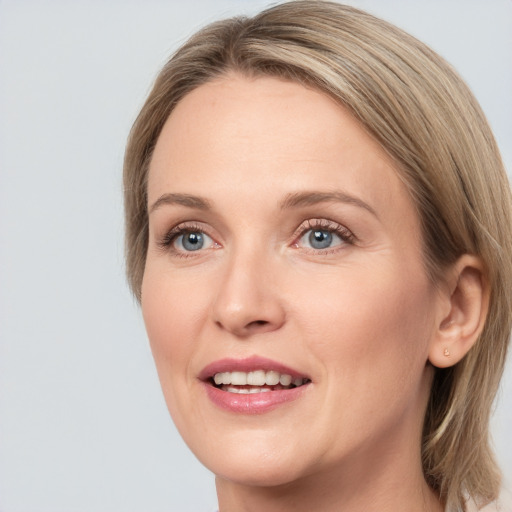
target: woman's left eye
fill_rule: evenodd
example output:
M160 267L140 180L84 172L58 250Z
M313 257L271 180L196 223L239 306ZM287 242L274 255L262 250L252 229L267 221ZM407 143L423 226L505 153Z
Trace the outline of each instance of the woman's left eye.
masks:
M331 223L313 226L310 222L304 227L296 246L323 251L321 250L332 249L345 244L353 242L354 236L348 229L340 225Z
M324 249L334 247L332 246L340 245L342 241L339 236L327 230L322 230L316 229L307 231L301 238L300 242L304 245L308 245L312 248L317 249Z

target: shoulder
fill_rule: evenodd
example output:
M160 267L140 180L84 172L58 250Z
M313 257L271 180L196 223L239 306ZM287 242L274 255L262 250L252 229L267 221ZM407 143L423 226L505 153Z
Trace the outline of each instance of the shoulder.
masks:
M491 503L480 509L479 510L474 502L470 502L467 508L467 512L512 512L512 494L507 489L503 489L499 496L498 500Z

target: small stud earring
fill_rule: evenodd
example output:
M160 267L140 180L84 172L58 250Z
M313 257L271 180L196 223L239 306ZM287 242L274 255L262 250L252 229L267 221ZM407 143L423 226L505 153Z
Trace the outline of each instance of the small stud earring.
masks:
M446 347L444 350L444 355L445 357L449 357L450 355L450 353L448 349Z

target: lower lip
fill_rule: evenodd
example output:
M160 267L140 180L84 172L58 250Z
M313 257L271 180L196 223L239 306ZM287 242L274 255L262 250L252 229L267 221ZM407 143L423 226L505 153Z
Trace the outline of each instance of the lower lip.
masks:
M209 399L217 406L228 411L241 414L259 414L268 412L282 405L296 400L302 396L309 384L290 389L250 394L243 394L227 392L215 387L205 381L204 385Z

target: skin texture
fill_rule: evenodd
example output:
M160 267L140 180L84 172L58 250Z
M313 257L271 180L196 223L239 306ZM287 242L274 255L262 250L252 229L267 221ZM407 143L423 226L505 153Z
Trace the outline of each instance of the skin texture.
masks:
M195 89L180 102L168 119L156 146L149 173L150 238L142 290L142 310L166 402L179 431L198 458L216 474L220 512L265 510L380 511L443 510L440 503L423 480L420 457L421 429L433 373L428 360L433 354L444 365L455 363L471 345L472 337L457 345L461 330L454 329L464 319L465 293L458 290L460 274L465 272L474 297L479 298L479 270L467 271L468 262L462 261L441 290L428 280L423 265L419 218L391 160L350 114L320 92L273 78L248 78L230 75ZM301 397L261 414L246 415L221 409L209 399L199 375L208 364L224 358L244 358L259 355L286 365L312 380ZM317 250L308 243L309 228L319 223L322 230L342 229L347 241L334 234L332 247ZM178 226L207 235L203 250L185 251L178 235L172 240L169 231ZM307 192L338 193L337 199L290 204L290 195ZM160 199L167 194L187 194L205 199L177 203ZM451 351L449 364L441 354L447 343ZM472 301L473 318L483 316Z

